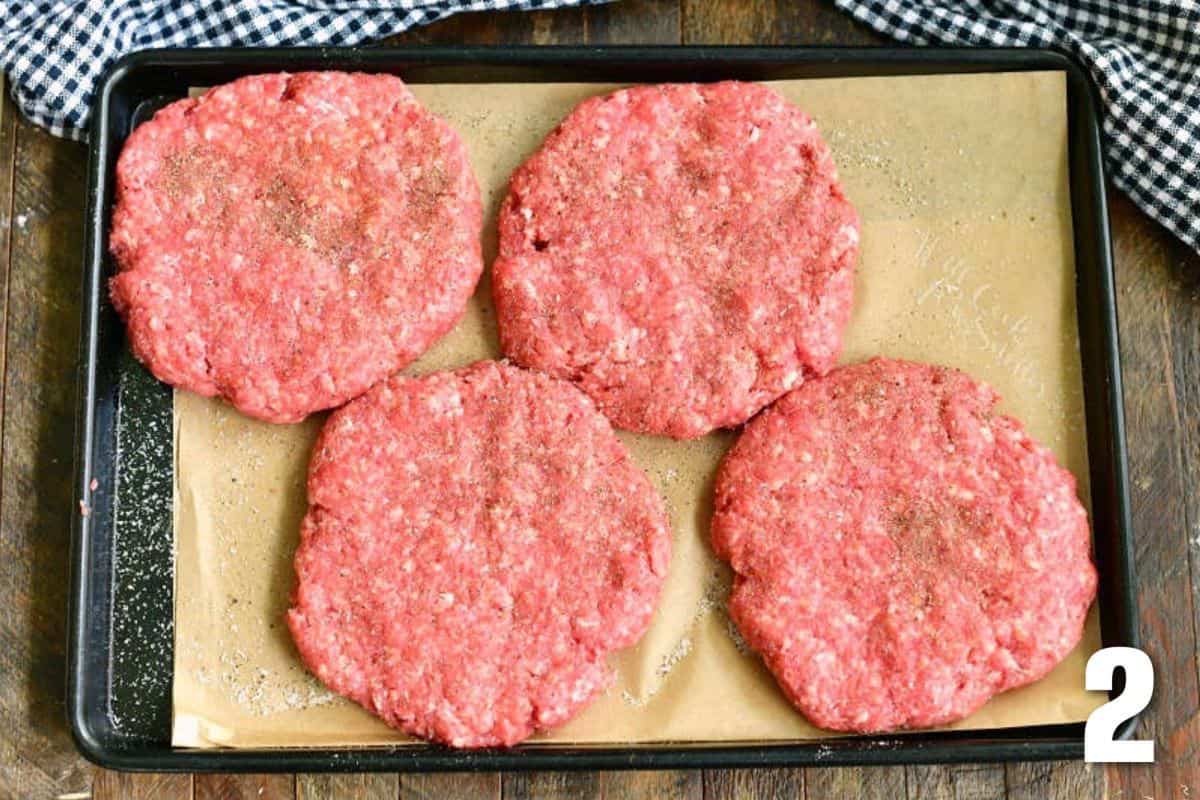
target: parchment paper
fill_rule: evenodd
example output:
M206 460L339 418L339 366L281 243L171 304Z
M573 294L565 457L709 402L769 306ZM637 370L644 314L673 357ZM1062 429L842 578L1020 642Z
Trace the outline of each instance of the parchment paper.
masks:
M788 81L773 84L816 118L835 155L846 189L863 218L862 251L853 319L847 330L846 363L881 354L955 365L994 385L1005 397L1002 410L1019 418L1076 473L1085 503L1088 495L1067 170L1065 81L1061 73L1006 74ZM408 741L353 704L330 694L301 667L283 621L293 578L291 560L305 503L303 486L308 452L322 419L277 427L245 419L220 402L175 392L175 526L177 546L173 744L200 747L367 745ZM675 532L675 554L656 620L640 645L613 658L618 684L573 721L539 742L605 743L796 740L825 736L790 707L754 654L747 653L723 610L729 576L706 545L711 481L718 460L734 437L727 432L688 443L622 433L632 452L670 502ZM578 100L614 88L600 85L413 85L420 99L455 125L467 142L489 207L484 256L494 254L494 212L511 171ZM957 728L987 728L1083 720L1105 697L1083 691L1084 660L1100 645L1094 609L1083 643L1058 669L1036 685L1002 694ZM486 278L462 323L411 370L420 373L499 355Z

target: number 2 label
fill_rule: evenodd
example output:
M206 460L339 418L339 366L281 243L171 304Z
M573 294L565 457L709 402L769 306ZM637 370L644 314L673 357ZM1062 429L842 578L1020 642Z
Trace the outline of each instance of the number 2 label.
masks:
M1090 691L1108 691L1112 689L1114 671L1118 666L1124 670L1125 687L1118 696L1098 708L1089 717L1084 729L1085 762L1129 763L1154 762L1154 740L1115 740L1115 732L1118 725L1145 709L1152 697L1154 681L1153 667L1147 655L1139 649L1125 647L1108 647L1095 652L1086 663L1085 688Z

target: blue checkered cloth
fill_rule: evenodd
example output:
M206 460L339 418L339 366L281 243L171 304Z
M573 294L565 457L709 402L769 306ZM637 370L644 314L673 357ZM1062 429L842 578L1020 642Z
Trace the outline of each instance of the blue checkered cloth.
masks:
M310 45L352 45L393 35L418 25L431 23L459 12L509 9L536 10L603 2L607 0L0 0L0 64L8 78L17 107L32 121L59 136L84 139L94 88L107 66L126 53L142 49L170 47Z
M1196 0L930 0L834 0L837 6L884 34L911 44L990 45L1049 48L1072 54L1090 71L1100 88L1105 106L1106 163L1111 180L1144 210L1192 248L1200 252L1200 2Z

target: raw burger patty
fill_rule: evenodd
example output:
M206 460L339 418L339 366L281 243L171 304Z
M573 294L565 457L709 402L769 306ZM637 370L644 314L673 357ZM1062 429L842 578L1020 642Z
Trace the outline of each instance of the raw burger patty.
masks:
M567 721L611 681L606 654L634 644L648 626L669 564L671 539L663 502L589 399L568 383L502 363L484 362L420 379L394 376L330 416L316 446L309 473L309 508L295 562L298 580L288 621L304 662L325 683L405 732L458 747L506 746Z
M400 80L392 76L322 72L251 76L167 106L131 135L117 164L117 190L110 245L120 271L110 284L113 303L126 321L133 351L161 381L205 395L221 395L246 414L273 422L289 422L342 403L413 360L456 323L481 273L481 201L464 145L446 123L423 109Z
M494 293L503 348L515 361L576 382L619 427L689 439L721 427L739 424L811 374L823 374L835 364L850 311L859 221L841 189L830 153L810 118L767 86L750 83L643 86L584 101L551 133L539 151L515 172L499 215L500 251L494 266Z
M1077 645L1098 578L1090 560L1089 525L1072 476L1012 418L995 414L996 392L958 371L920 364L880 359L839 369L788 394L749 425L719 470L712 532L715 549L736 571L729 612L750 645L759 652L791 701L818 727L841 731L876 732L941 725L969 715L996 693L1041 679Z

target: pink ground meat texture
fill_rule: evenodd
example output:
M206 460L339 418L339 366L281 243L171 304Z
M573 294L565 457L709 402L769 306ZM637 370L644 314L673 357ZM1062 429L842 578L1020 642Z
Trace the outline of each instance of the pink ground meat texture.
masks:
M606 654L635 643L649 624L670 560L670 532L663 502L589 399L568 383L502 363L481 362L471 367L418 379L394 376L332 415L322 432L309 469L309 505L295 562L298 580L287 622L306 665L326 684L407 733L459 747L508 746L566 721L611 683Z
M481 273L481 201L464 144L445 122L424 110L400 80L392 76L323 72L251 76L167 106L131 135L119 159L110 248L120 270L110 285L114 305L125 319L133 352L162 381L205 395L221 395L246 414L273 422L294 422L317 410L337 406L416 358L458 321Z
M914 363L879 359L838 369L793 391L751 422L719 470L712 533L715 550L736 570L730 613L751 647L759 652L792 703L819 727L841 731L878 732L945 724L971 714L996 693L1041 679L1077 645L1098 580L1090 558L1090 530L1071 475L1012 418L995 414L995 391L958 371Z
M537 153L515 172L499 216L500 248L494 267L494 293L503 348L517 362L575 381L619 427L689 439L721 427L738 425L811 374L822 374L834 366L850 311L858 243L858 219L839 184L831 155L810 118L770 88L750 82L641 86L584 101L556 128Z

